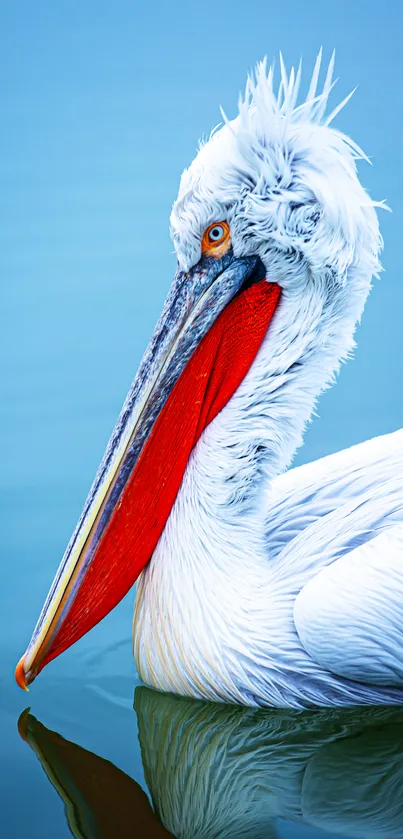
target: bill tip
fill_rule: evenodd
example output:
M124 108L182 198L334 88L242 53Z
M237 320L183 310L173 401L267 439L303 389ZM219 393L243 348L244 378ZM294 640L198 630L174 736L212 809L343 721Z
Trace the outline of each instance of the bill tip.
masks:
M27 692L29 691L27 684L26 674L24 668L24 655L19 661L16 667L15 672L15 679L18 686L23 690Z

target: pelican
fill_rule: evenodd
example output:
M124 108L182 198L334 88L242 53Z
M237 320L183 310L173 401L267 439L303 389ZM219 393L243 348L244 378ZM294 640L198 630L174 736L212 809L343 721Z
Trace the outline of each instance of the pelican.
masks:
M99 622L138 580L134 613L134 655L140 677L148 686L186 696L256 706L301 708L363 704L394 704L403 701L403 430L365 442L299 468L288 469L321 392L328 387L354 346L354 333L374 277L379 273L381 241L375 203L359 183L356 165L365 155L354 142L331 125L346 100L327 115L334 59L330 62L321 92L317 93L321 59L319 54L305 100L298 105L301 71L287 73L282 60L279 90L275 90L274 73L263 61L248 80L235 120L224 117L183 175L170 220L178 267L164 306L27 649L16 669L17 684L26 688L45 666Z

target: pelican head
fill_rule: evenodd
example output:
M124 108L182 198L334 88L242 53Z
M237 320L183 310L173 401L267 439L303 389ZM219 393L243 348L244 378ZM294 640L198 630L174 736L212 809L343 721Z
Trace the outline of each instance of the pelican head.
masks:
M191 455L204 431L229 404L256 364L264 371L269 361L279 380L303 356L311 361L301 379L299 414L292 440L279 434L276 470L287 466L319 392L330 383L340 363L353 347L353 334L369 290L372 276L378 272L380 241L375 206L357 179L356 160L364 156L356 144L330 125L343 103L326 117L326 109L332 85L333 58L330 63L322 91L318 94L319 55L305 102L297 104L302 69L287 75L282 62L279 92L274 91L273 72L263 61L247 82L237 117L230 122L223 114L224 123L202 144L192 165L183 173L171 217L171 231L179 264L161 316L124 405L78 523L58 571L27 650L17 667L17 682L24 687L53 659L96 624L122 599L151 558L170 515ZM262 453L266 446L251 440L249 428L247 445Z

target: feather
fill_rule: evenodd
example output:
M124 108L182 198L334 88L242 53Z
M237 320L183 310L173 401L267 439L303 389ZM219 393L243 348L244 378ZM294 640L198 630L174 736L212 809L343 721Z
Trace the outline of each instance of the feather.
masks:
M328 126L345 106L349 101L356 91L357 87L355 87L342 101L338 106L336 106L324 122L324 125Z
M315 100L317 87L322 59L322 47L321 47L317 56L307 96L307 102L312 102Z

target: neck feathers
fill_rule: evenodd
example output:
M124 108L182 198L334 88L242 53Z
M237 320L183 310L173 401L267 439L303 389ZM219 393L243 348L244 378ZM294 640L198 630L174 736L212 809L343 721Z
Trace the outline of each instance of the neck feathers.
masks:
M321 392L332 383L342 360L349 354L354 346L353 335L357 317L357 301L346 309L334 304L332 312L324 308L323 290L312 287L308 300L301 301L300 296L285 290L261 348L250 370L230 401L204 432L190 458L188 469L192 484L191 495L209 510L209 515L234 521L241 515L256 512L265 496L265 489L273 478L287 468L302 440L305 427L311 416L317 399ZM189 491L189 480L184 480L180 493Z

